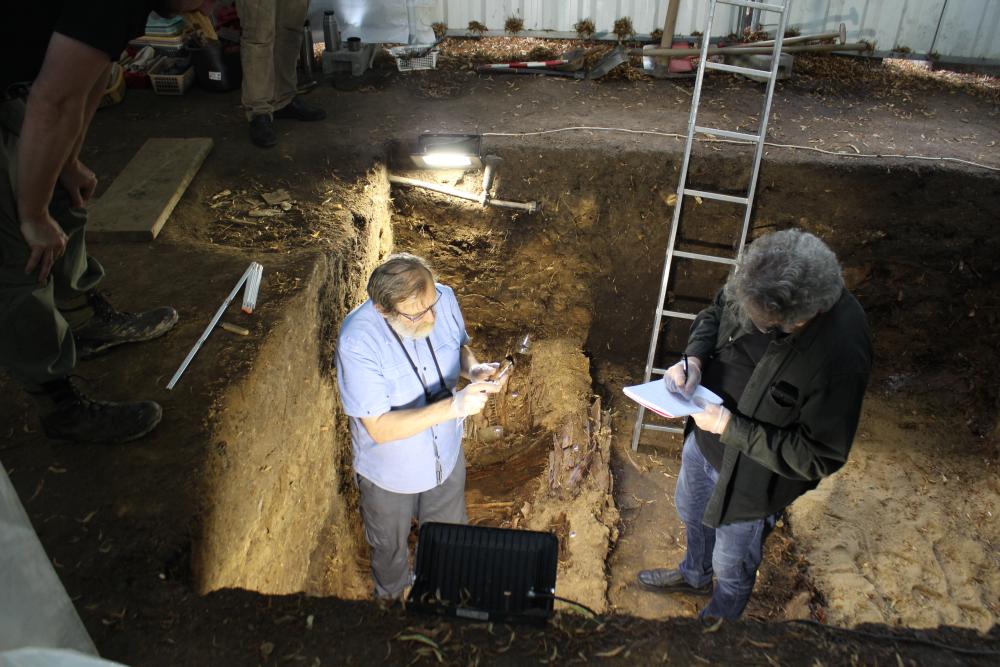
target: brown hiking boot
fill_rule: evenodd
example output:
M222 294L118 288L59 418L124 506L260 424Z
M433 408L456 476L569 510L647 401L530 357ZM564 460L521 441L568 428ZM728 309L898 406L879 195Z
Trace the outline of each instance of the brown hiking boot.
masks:
M120 444L141 438L153 430L161 420L163 409L154 401L143 401L119 403L91 400L67 377L43 384L39 390L30 392L42 411L42 425L48 438L88 443Z
M87 294L88 305L94 310L94 317L73 332L76 344L78 359L89 359L115 346L125 343L147 341L165 334L175 325L179 317L177 311L170 307L162 307L135 314L116 310L104 295L96 291L92 291Z

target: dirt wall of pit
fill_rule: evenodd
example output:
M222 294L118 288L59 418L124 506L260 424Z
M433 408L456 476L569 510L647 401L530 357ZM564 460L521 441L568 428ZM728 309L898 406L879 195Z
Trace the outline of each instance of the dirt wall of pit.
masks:
M383 168L378 167L358 178L351 208L333 203L334 217L344 218L331 228L342 234L336 253L317 254L310 273L294 279L305 284L283 309L244 377L223 392L211 421L210 441L213 452L206 467L205 500L200 536L193 550L195 586L202 592L233 586L268 593L306 592L354 598L367 595L367 581L355 560L358 549L350 481L344 475L350 461L350 439L331 373L336 332L345 314L364 299L365 278L393 244L388 208L388 182Z

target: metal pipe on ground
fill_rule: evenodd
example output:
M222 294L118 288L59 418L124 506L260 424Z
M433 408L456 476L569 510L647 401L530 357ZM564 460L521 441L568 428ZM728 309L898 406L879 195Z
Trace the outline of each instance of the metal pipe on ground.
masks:
M819 41L833 39L838 39L842 45L846 40L846 27L841 23L842 28L840 31L821 33L810 35L802 35L791 37L787 37L783 39L783 44L800 44L815 41ZM748 43L744 46L774 46L775 39Z
M782 53L822 52L855 51L866 51L872 48L870 44L863 42L858 43L836 44L796 45L781 48ZM668 56L675 57L700 55L702 50L695 48L669 49L629 49L628 54L635 56ZM741 46L737 47L709 47L707 55L769 54L773 53L773 47Z
M392 184L423 188L486 205L522 210L529 212L535 212L539 209L537 202L517 202L488 198L487 193L476 194L448 186L396 175L389 175L389 182Z

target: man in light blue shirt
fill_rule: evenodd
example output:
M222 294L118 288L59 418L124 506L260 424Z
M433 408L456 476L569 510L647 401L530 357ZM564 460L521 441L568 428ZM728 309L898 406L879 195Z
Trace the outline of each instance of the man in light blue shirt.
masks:
M369 546L376 595L387 598L398 598L411 581L407 542L412 519L465 524L465 463L461 445L464 417L481 412L490 394L500 391L500 382L489 382L499 364L479 364L468 346L469 338L453 289L434 282L433 272L423 259L402 252L389 257L373 272L368 284L369 299L346 317L337 340L337 378L344 410L349 418L362 517ZM472 381L463 390L455 391L460 376Z

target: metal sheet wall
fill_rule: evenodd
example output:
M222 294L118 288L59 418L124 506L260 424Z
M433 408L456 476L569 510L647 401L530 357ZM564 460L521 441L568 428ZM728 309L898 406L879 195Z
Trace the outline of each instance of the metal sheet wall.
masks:
M947 60L1000 64L1000 0L793 0L789 24L804 32L836 30L841 22L846 24L849 40L862 39L875 42L877 52L888 52L898 47L905 47L915 54L936 53ZM595 23L598 33L610 33L615 19L629 15L638 34L647 34L662 26L667 0L429 0L425 16L431 21L445 21L451 30L464 30L472 19L483 22L493 31L500 32L507 17L517 15L524 19L526 30L572 32L575 21L590 17ZM705 0L682 0L677 26L678 35L703 31L709 3ZM735 27L735 8L721 6L714 34L724 35Z

